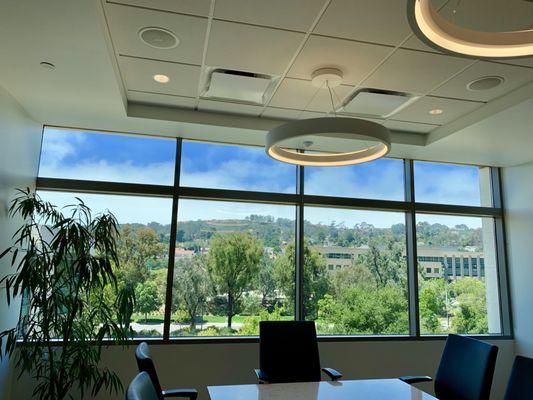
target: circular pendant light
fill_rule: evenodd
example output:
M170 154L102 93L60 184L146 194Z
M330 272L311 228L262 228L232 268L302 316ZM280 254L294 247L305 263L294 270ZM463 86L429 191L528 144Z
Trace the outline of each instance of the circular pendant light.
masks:
M268 134L266 140L266 153L274 159L287 163L306 166L339 166L357 164L374 160L384 156L390 151L390 133L388 129L381 125L370 121L353 118L333 117L322 117L289 122L273 129ZM347 148L345 152L307 150L303 153L302 150L310 148L318 143L317 148L328 147L328 143L333 147Z
M420 39L432 47L441 51L476 58L488 58L486 59L524 57L533 55L533 29L505 32L484 32L470 29L459 26L442 17L433 5L431 0L408 0L408 17L411 27Z
M267 133L265 151L271 157L279 161L291 164L307 166L339 166L357 164L371 161L384 156L390 151L390 131L382 125L366 120L353 118L337 117L333 97L333 88L341 84L343 76L341 71L335 68L322 68L312 74L312 86L328 89L334 117L324 117L292 121L277 127ZM339 148L344 150L339 153Z

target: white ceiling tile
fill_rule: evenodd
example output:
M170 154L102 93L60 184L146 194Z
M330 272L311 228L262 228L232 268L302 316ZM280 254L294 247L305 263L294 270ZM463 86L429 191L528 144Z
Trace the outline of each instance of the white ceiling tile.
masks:
M310 79L313 72L317 69L327 67L335 67L341 69L344 75L343 80L345 84L355 85L392 51L391 47L356 42L348 40L315 36L311 36L301 52L296 59L289 72L288 76L303 79Z
M440 125L427 124L410 122L393 120L389 120L385 122L384 126L392 130L411 132L418 133L429 133Z
M393 119L402 121L423 123L437 125L442 125L451 122L460 117L471 112L485 104L480 102L466 101L428 96L425 96L399 112L393 115ZM433 115L428 112L435 109L440 109L444 112L438 115Z
M417 94L425 94L441 83L472 63L474 61L461 58L417 51L409 50L399 49L371 75L368 79L363 82L362 86L371 88L375 88L405 92Z
M127 97L130 102L147 104L156 105L177 107L184 108L189 108L191 109L195 107L196 99L192 97L186 97L153 93L140 92L129 90L127 94Z
M278 75L284 71L304 37L303 33L292 32L216 20L211 27L206 63L212 67L218 67L265 74Z
M304 111L300 114L299 119L303 119L318 118L326 116L324 113L320 113L309 111Z
M183 96L195 97L197 93L198 82L200 74L200 67L196 66L135 58L123 56L119 58L119 66L127 89L141 91ZM170 78L169 82L164 84L156 82L152 77L156 74L162 74L166 75Z
M302 110L307 106L318 89L312 85L310 81L304 80L285 78L270 101L269 106Z
M406 15L406 6L405 1L395 0L333 0L329 6L315 29L315 33L357 40L390 45L397 45L408 36L411 32Z
M300 110L289 109L272 107L267 107L262 115L263 117L277 119L285 119L290 120L295 119L299 119L300 115L303 112Z
M296 30L305 32L309 29L324 4L324 0L217 0L215 7L215 18L216 18L286 29Z
M127 55L153 59L194 64L201 64L207 24L207 19L198 17L176 14L114 4L106 4L106 14L112 40L116 51L121 55ZM177 36L180 42L177 47L170 49L157 49L144 44L139 37L139 31L146 27L159 27L169 30Z
M418 38L416 34L413 34L401 47L403 48L415 50L419 50L429 52L441 54L445 54L439 50L435 48L428 45L420 39Z
M262 107L245 104L232 103L228 102L224 102L209 100L200 99L198 106L199 111L206 111L215 112L236 114L258 116L262 112Z
M533 69L490 62L481 61L470 67L431 93L432 95L479 101L488 101L505 94L533 80ZM504 82L492 89L480 91L473 91L466 88L469 82L487 76L498 76L504 78Z
M180 0L178 1L174 0L113 0L114 3L118 3L159 10L203 16L207 16L209 13L211 0Z

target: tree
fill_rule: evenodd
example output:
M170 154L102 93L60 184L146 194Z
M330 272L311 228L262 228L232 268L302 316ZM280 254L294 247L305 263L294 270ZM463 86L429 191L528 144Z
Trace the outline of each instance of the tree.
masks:
M146 282L137 284L135 291L136 295L136 303L135 308L137 312L144 314L145 318L145 323L147 320L147 314L158 310L162 305L162 301L159 295L158 285L153 281L148 280Z
M364 266L373 274L378 285L383 287L388 284L396 284L406 290L406 265L402 253L402 247L396 242L389 238L386 243L386 247L383 250L379 248L377 241L373 239L369 240L369 248L366 254L362 255L359 261L360 265Z
M440 318L447 316L446 293L447 287L446 289L447 282L443 279L440 278L436 279L431 279L427 281L421 281L421 287L419 297L419 307L422 326L427 333L438 333L441 331Z
M488 333L487 307L486 298L486 290L485 283L474 278L465 277L454 281L451 285L451 290L452 294L455 298L456 308L454 317L452 322L452 326L456 332L461 333L480 334L484 334Z
M191 331L196 329L196 320L200 311L205 304L209 290L209 278L205 266L206 261L204 256L197 255L192 258L184 259L179 260L176 265L173 286L173 307L176 311L181 305L188 315Z
M304 246L304 267L303 288L305 315L308 319L316 319L318 315L318 301L328 292L329 286L325 259L319 252L311 247L305 241ZM290 243L286 248L284 255L276 259L274 266L274 275L278 283L278 287L282 290L287 300L287 308L292 310L294 308L293 303L295 296L294 277L295 265L295 252L294 243Z
M159 242L159 238L157 234L152 228L146 227L141 227L134 230L131 225L127 224L121 227L120 236L117 245L118 256L121 261L119 278L127 285L131 287L135 287L140 283L144 282L148 277L149 271L147 265L148 259L155 258L163 252L163 245Z
M266 308L269 304L269 300L271 300L275 295L276 285L276 281L274 275L274 263L272 259L267 255L269 254L264 253L261 259L260 268L255 280L254 285L255 289L259 291L261 295L261 306Z
M225 294L227 301L226 316L227 314L227 327L231 328L232 319L235 314L236 305L245 290L249 289L255 275L258 271L259 265L263 251L262 247L257 239L248 233L236 232L232 233L218 233L211 239L208 260L208 273L218 293Z

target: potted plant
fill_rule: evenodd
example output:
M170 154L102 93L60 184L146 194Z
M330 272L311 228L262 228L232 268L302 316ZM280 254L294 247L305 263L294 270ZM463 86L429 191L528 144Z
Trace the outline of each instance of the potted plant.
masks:
M5 345L4 355L13 355L19 376L26 373L36 382L32 397L42 399L58 399L71 398L79 394L82 398L87 392L95 395L102 390L118 392L122 390L122 384L115 372L99 365L102 348L109 342L125 344L130 335L129 324L134 305L134 294L132 288L120 287L115 276L119 261L117 256L116 241L118 234L118 224L111 212L93 216L90 209L78 197L76 203L60 210L28 189L19 191L9 210L10 217L20 216L24 222L13 236L13 245L0 254L0 258L8 257L14 271L1 279L0 284L6 287L8 306L15 297L21 297L23 305L18 326L0 333L0 347Z

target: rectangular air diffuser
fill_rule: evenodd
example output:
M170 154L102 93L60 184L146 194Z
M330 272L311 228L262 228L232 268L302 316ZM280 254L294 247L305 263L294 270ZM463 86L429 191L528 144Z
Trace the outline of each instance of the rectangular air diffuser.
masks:
M418 97L404 93L380 90L372 89L363 89L356 92L354 96L344 105L343 110L344 113L359 115L364 115L382 118L387 118L406 106Z
M207 89L202 97L211 99L228 100L236 102L248 103L252 104L263 105L266 92L272 82L272 76L229 70L216 69L211 74Z

